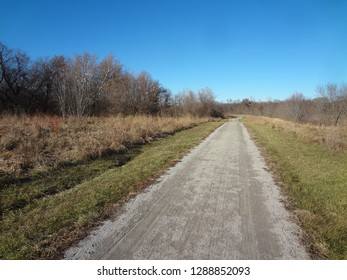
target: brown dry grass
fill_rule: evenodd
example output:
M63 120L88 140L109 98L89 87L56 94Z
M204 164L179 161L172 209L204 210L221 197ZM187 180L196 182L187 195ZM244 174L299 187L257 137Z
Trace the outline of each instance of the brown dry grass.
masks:
M275 129L283 132L292 134L296 136L301 140L305 142L315 142L319 143L324 144L332 151L340 153L347 153L347 124L342 124L338 126L317 125L305 123L300 123L276 118L253 116L247 116L246 118L253 123L263 124L268 125Z
M223 120L218 122L207 122L190 129L178 132L171 136L143 145L132 159L121 167L106 163L110 157L80 163L58 171L47 172L42 176L34 176L27 181L19 180L9 183L4 188L0 188L0 213L2 209L0 223L0 259L56 259L61 257L65 250L79 239L87 235L92 228L103 220L116 215L120 205L132 197L155 180L169 167L175 164L182 156L199 143L214 130L225 122ZM139 147L129 149L130 154ZM54 191L46 194L47 188ZM164 120L159 118L156 122L161 122ZM93 170L101 171L96 174ZM174 123L179 120L170 120ZM14 207L8 207L11 203Z
M69 162L73 162L103 155L112 152L120 152L135 144L144 143L151 140L198 124L207 121L207 119L195 118L191 116L187 116L178 118L166 117L135 116L127 117L90 117L81 119L73 118L63 119L58 117L44 116L21 117L13 116L2 116L0 120L0 173L13 174L18 174L35 171L45 171L62 163Z

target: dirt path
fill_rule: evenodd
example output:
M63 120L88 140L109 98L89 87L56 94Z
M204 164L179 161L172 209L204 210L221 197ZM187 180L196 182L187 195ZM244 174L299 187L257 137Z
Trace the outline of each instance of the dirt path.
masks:
M76 246L66 252L65 258L70 259L305 259L309 257L299 242L299 229L290 219L290 215L279 201L281 196L270 175L265 169L265 163L245 128L238 120L232 120L220 127L190 153L178 164L161 177L159 182L153 185L126 205L122 214L114 221L108 221Z

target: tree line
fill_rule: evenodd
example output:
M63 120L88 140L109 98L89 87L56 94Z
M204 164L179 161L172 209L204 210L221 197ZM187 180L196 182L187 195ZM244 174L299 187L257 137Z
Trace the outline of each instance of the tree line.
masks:
M10 49L4 44L0 42L0 113L23 114L34 114L38 113L60 115L64 117L71 116L83 117L81 116L119 114L128 115L132 114L173 115L191 114L197 116L221 116L221 109L215 100L214 92L207 87L197 92L190 90L185 90L174 95L146 72L135 75L125 70L124 66L111 54L99 61L96 55L86 53L72 57L56 56L45 59L41 58L34 61L25 53L20 50Z
M227 104L224 104L224 111L236 114L249 114L254 115L276 117L289 120L301 122L309 122L317 124L336 125L347 119L347 85L345 84L339 85L335 83L327 83L329 84L316 86L316 97L312 99L310 98L306 98L303 93L297 92L293 93L290 97L284 100L255 101L255 100L247 98L242 100L228 100Z

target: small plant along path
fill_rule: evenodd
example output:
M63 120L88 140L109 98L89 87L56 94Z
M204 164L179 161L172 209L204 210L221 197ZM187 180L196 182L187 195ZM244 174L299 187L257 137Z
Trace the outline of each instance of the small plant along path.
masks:
M66 259L305 259L309 257L299 240L300 232L299 227L290 220L291 216L280 201L280 195L271 175L267 172L264 161L245 128L238 120L231 120L215 131L179 163L160 178L159 182L149 187L146 192L139 194L123 207L123 212L113 221L108 221L77 245L65 253Z

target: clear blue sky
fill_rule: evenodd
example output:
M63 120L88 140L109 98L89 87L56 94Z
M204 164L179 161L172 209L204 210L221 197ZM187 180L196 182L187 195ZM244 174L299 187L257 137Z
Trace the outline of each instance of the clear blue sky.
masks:
M101 59L110 52L131 72L138 73L143 70L148 72L164 86L175 92L187 88L197 90L206 86L212 88L220 101L228 99L240 99L250 97L260 100L286 98L297 90L309 97L315 97L315 86L329 82L343 83L347 81L347 0L295 0L291 1L215 0L116 0L112 1L34 0L27 1L9 0L0 0L0 40L9 47L24 50L31 58L48 57L61 54L71 56L85 52L98 55Z

